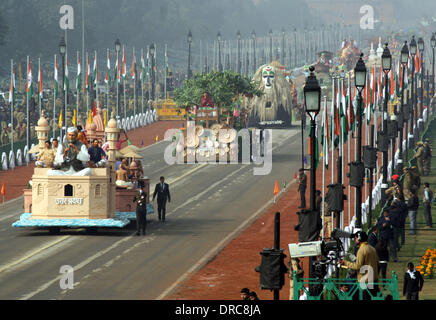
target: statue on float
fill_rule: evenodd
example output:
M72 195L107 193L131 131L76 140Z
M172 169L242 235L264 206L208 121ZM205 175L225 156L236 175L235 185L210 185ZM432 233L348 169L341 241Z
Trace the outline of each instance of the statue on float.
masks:
M288 127L291 125L292 97L292 89L291 84L287 81L282 72L277 72L277 69L271 65L262 65L256 72L253 79L255 82L259 83L258 89L262 90L264 94L262 96L246 97L245 100L245 104L249 110L249 126L258 126L269 125L281 127Z

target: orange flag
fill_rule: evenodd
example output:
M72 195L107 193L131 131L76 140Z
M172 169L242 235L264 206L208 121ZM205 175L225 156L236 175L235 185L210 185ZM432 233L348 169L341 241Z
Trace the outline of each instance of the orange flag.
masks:
M274 195L277 195L279 193L278 182L276 179L274 191Z
M5 193L5 183L3 183L2 186L1 191L1 195L3 195L4 197Z
M294 179L297 179L297 175L298 174L294 173Z

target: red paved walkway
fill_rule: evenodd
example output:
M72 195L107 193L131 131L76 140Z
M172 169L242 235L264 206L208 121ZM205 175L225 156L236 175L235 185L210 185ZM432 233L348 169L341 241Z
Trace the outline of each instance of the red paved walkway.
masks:
M0 171L0 188L3 183L5 183L5 201L9 201L22 195L23 190L27 185L33 173L34 163L30 163L29 166L24 166L16 167L14 170ZM132 131L128 131L127 134L132 144L140 147L144 147L152 144L156 142L156 135L159 141L163 139L165 131L169 128L178 128L182 126L183 121L159 121L149 125ZM125 143L121 146L123 147L128 144ZM0 198L0 204L2 199ZM0 214L1 212L1 206L0 208Z

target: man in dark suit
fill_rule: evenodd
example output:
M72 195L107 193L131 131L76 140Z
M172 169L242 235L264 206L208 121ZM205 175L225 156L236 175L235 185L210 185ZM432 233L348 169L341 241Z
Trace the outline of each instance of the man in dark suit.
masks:
M419 271L415 270L413 263L409 262L408 265L408 269L405 274L404 278L403 293L407 298L407 300L419 300L419 293L422 289L423 288L424 280L422 276Z
M140 231L142 231L142 235L145 235L146 223L146 209L147 195L145 191L145 186L142 184L138 193L134 198L133 202L137 202L136 214L137 222L137 231L136 235L138 236L140 235Z
M157 196L159 221L165 221L166 205L166 201L171 202L171 199L169 189L169 185L166 183L164 183L164 178L162 175L160 178L160 183L156 184L155 190L153 194L153 202L157 194Z

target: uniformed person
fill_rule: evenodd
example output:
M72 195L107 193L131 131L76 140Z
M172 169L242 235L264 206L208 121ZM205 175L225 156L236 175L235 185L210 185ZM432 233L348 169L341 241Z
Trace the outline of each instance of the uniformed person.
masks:
M302 167L299 171L298 181L299 183L298 190L300 193L300 204L299 208L306 208L306 203L305 194L307 186L307 176L304 172L304 170Z
M426 138L424 144L424 157L423 161L424 171L424 175L427 176L431 174L431 167L432 151L429 138Z
M420 176L423 176L424 174L423 166L424 160L424 149L422 141L418 141L416 145L417 145L417 149L416 153L413 158L415 158L417 161L418 172Z
M134 198L133 202L137 202L136 214L137 224L137 230L136 235L139 236L141 231L143 236L144 234L145 236L146 224L146 205L147 195L145 191L145 186L142 184L140 189L137 194Z
M416 166L412 166L411 169L411 173L412 177L413 185L416 186L416 190L417 192L420 187L421 183L420 175L417 170L417 168Z
M413 177L411 172L408 167L404 167L403 170L404 175L403 178L403 189L405 200L409 200L409 194L413 187Z

